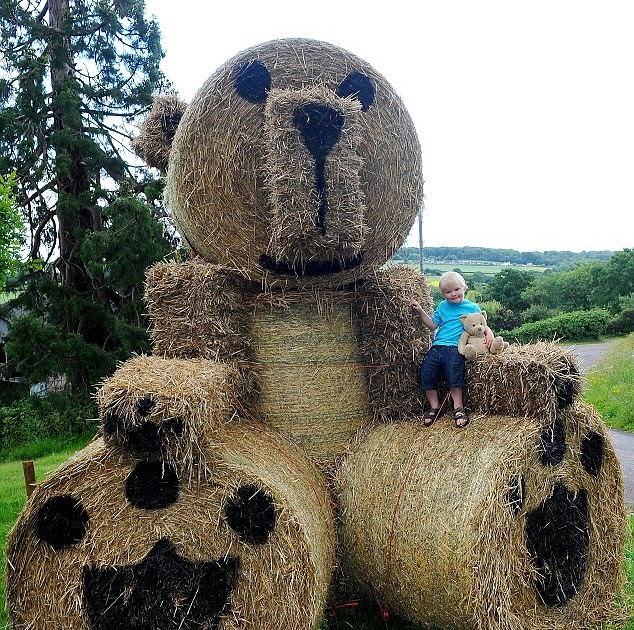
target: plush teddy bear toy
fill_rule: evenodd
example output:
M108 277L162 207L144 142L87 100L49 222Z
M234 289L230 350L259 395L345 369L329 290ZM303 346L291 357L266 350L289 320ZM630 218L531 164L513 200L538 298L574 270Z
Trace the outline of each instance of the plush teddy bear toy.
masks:
M485 344L485 333L487 322L487 314L484 309L479 313L471 313L462 315L460 319L465 330L461 335L458 345L458 351L469 360L474 360L479 356L490 354L499 354L510 345L500 336L495 337L489 349Z

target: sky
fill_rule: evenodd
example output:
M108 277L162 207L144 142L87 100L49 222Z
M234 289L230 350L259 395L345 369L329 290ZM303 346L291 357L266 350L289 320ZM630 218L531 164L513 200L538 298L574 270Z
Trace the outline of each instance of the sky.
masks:
M422 147L425 202L422 222L423 246L472 246L534 251L615 251L634 247L634 4L631 0L381 0L321 0L315 4L284 0L216 2L208 0L146 0L146 12L158 20L166 53L162 69L186 102L220 64L244 49L275 38L304 37L322 40L346 49L370 63L396 89L414 121ZM415 223L407 243L417 246L420 232Z

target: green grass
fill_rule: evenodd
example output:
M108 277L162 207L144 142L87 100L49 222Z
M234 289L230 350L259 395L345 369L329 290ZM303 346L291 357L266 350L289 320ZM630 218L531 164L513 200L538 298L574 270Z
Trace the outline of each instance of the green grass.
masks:
M626 337L615 341L604 358L587 376L587 385L584 397L585 401L594 406L597 410L606 424L612 428L634 432L634 332Z

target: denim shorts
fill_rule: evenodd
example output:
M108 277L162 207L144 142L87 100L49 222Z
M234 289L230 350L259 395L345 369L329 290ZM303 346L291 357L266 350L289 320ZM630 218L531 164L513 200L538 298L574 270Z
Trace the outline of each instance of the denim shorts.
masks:
M433 345L428 352L423 360L420 370L420 380L421 388L425 391L438 389L438 385L440 376L444 376L445 382L450 389L464 387L465 358L458 351L457 346L439 346Z

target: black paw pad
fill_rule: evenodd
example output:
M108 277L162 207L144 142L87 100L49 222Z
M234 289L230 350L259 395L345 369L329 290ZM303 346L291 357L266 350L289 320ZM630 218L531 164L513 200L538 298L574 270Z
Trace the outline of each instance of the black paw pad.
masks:
M120 429L122 422L121 417L117 414L113 412L107 412L104 418L103 427L104 435L107 437L111 437L117 434Z
M69 495L60 495L47 500L38 512L36 519L36 533L41 540L48 543L57 551L80 542L86 533L89 521L88 513L78 501Z
M544 430L541 437L540 452L540 462L545 465L556 465L563 461L566 451L566 440L565 427L562 421L558 418L551 426Z
M508 496L508 503L511 510L515 515L519 513L524 504L525 496L525 480L523 476L518 476L511 479L509 483Z
M142 422L131 427L127 432L123 440L126 447L135 452L140 453L149 453L158 451L161 447L161 438L159 428L151 422L147 421Z
M136 465L126 480L125 489L127 500L138 509L151 510L167 508L178 500L180 484L177 473L173 467L160 461L143 461Z
M260 489L251 485L240 486L225 506L225 517L229 526L233 529L244 542L259 544L265 543L276 525L276 511L272 499Z
M578 393L578 387L577 383L578 371L572 366L570 366L567 374L557 378L555 384L557 391L557 404L559 409L564 409L573 404Z
M604 438L599 432L591 431L582 439L581 446L580 460L583 467L589 474L598 477L603 463L604 451Z
M118 628L136 628L140 629L173 628L214 630L218 628L223 615L228 613L231 594L237 581L239 560L231 555L209 562L194 562L180 556L170 541L164 539L157 542L145 558L139 563L127 566L99 567L84 567L82 571L86 608L92 630L112 630Z
M534 585L537 593L543 603L548 607L562 606L578 592L581 586L586 572L589 549L589 523L587 493L582 490L575 492L567 489L563 483L557 483L553 489L552 496L527 515L526 524L527 549L537 571Z
M156 402L149 396L146 396L138 400L136 405L138 413L142 416L146 416L150 414L156 406Z

